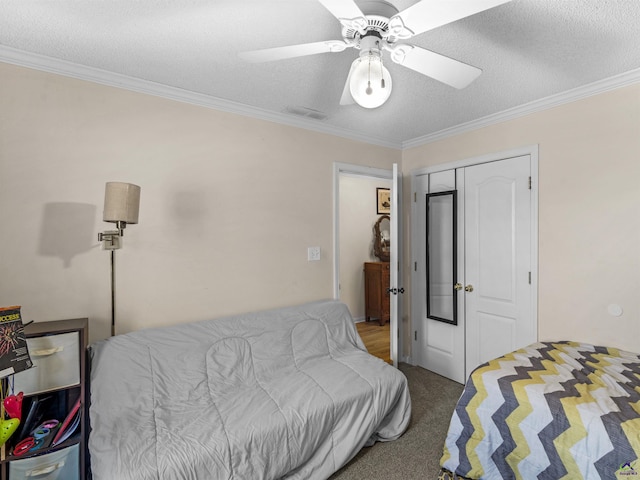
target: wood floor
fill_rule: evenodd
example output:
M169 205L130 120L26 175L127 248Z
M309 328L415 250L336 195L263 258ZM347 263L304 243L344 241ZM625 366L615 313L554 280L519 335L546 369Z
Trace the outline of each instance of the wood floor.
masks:
M382 359L388 363L391 363L390 354L390 323L386 322L383 326L379 325L378 321L374 321L366 322L364 321L356 323L357 330L366 347L370 354Z

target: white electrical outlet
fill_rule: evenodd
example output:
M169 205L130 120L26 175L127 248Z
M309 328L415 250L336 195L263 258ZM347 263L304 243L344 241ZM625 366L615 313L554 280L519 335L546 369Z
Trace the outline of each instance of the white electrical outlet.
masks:
M321 258L321 254L320 247L308 247L308 261L319 261Z

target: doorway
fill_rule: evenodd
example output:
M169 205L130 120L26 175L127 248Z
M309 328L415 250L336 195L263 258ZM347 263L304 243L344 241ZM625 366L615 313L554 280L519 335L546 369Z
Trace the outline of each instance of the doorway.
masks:
M414 197L412 241L415 266L413 274L412 321L414 328L414 361L421 366L460 383L481 363L537 341L537 147L528 147L521 150L474 159L453 165L444 165L417 173L412 177Z
M384 213L378 213L376 201L379 188L391 189L393 185L393 171L340 163L335 163L334 168L334 298L339 299L348 306L356 322L365 322L366 315L365 302L365 284L364 263L379 262L374 253L374 226ZM393 361L392 346L397 347L397 339L394 345L390 320L381 326L377 320L367 322L367 327L376 326L382 332L386 332L386 345L382 348L389 351L382 353L381 358ZM377 332L368 332L369 338L380 337ZM376 350L380 351L380 340L376 340ZM390 242L396 240L391 237Z

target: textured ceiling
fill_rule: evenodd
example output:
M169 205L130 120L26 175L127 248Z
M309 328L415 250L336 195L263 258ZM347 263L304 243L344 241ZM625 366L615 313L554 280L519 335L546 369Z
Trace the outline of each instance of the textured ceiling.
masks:
M393 92L386 105L371 111L355 105L339 106L339 102L351 62L358 56L355 49L267 63L249 64L237 57L241 51L342 38L340 23L316 0L1 0L0 5L0 61L20 63L24 55L37 54L27 64L55 71L58 60L63 71L81 72L84 67L112 73L195 94L199 98L241 107L245 113L282 119L327 131L344 131L346 135L396 147L448 129L640 68L640 0L516 0L413 37L409 42L483 69L483 74L464 90L457 90L389 61L385 62L393 79ZM390 0L401 12L416 0ZM302 118L294 113L316 112L324 119Z

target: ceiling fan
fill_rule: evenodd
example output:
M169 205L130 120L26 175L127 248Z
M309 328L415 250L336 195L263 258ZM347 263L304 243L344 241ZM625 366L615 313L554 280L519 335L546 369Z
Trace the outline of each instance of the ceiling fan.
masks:
M458 89L465 88L483 72L475 67L403 41L432 29L511 1L507 0L421 0L400 12L388 2L380 0L358 2L362 8L352 0L318 0L342 25L342 39L256 50L239 53L240 57L249 62L265 62L292 58L322 53L341 52L348 48L360 49L360 53L351 66L340 103L344 105L356 103L366 108L375 108L383 104L391 93L392 83L390 75L383 63L382 53L386 51L393 62L435 79Z

